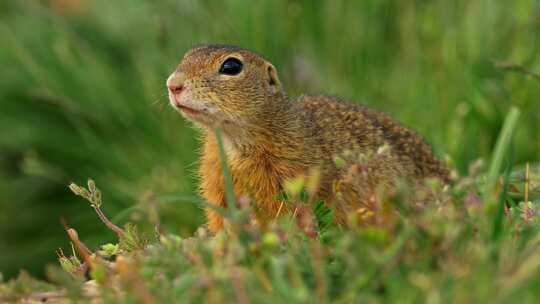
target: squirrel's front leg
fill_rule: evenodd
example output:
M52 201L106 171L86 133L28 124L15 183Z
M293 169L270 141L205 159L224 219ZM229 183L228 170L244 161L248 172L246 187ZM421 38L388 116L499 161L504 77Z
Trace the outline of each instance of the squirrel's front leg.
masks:
M207 221L207 226L211 233L215 234L223 229L224 221L224 217L215 210L211 208L207 207L205 210Z
M222 177L221 172L208 171L203 173L201 184L201 193L204 199L209 203L218 207L222 208L226 206L225 199L223 181ZM217 211L209 207L205 209L207 220L207 224L210 231L215 234L220 231L223 227L223 216Z
M221 168L218 148L214 138L210 136L206 136L205 142L201 159L200 176L200 189L202 197L206 200L206 202L221 208L226 207L224 181ZM207 219L207 225L209 230L214 234L223 229L224 219L222 215L214 209L207 207L205 211Z

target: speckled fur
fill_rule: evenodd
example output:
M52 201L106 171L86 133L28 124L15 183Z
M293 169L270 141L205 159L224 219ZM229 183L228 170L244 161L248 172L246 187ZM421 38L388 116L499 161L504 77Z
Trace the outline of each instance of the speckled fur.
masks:
M274 217L280 205L277 198L282 189L283 180L306 174L310 168L320 167L322 177L318 196L336 205L336 222L345 223L348 214L359 207L366 206L376 190L381 188L392 189L397 179L404 179L414 184L420 184L424 178L435 177L448 182L448 172L433 155L429 146L416 134L381 112L327 96L303 96L296 98L289 98L283 90L274 67L260 56L248 50L232 46L218 45L202 45L194 48L187 52L171 79L181 78L186 89L186 98L205 104L211 111L199 118L188 117L201 127L204 141L200 171L202 196L209 202L221 206L226 206L217 142L212 129L222 128L236 196L248 195L256 202L263 220ZM338 168L332 160L346 151L371 155L361 169L357 164L349 164L344 168ZM240 59L244 65L242 73L236 76L219 75L218 71L223 61L230 56ZM208 228L215 233L223 227L223 218L213 210L207 209ZM383 146L389 147L387 152L378 153ZM336 181L342 181L340 190L336 190ZM336 191L342 192L338 199Z

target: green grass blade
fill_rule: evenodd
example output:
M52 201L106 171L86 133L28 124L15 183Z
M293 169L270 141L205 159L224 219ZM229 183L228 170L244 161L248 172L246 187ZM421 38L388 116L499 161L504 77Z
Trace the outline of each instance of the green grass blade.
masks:
M502 130L498 138L488 173L486 186L487 184L488 190L492 189L496 182L503 163L504 158L511 144L512 138L514 133L517 126L518 120L520 116L520 111L517 107L512 107L509 112L505 119Z
M233 213L236 209L236 197L234 193L232 178L228 165L225 153L221 131L220 129L216 129L215 132L218 144L222 171L224 180L225 188L225 194L226 200Z

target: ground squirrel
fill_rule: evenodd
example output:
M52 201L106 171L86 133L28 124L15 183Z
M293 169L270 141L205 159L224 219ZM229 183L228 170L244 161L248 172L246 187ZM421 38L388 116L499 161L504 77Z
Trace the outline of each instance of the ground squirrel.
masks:
M283 205L279 198L285 180L308 174L310 168L318 168L320 177L318 196L330 204L334 204L336 222L345 223L347 215L366 203L378 188L392 188L398 178L417 184L429 177L440 178L444 183L448 181L448 172L432 153L431 148L416 134L381 112L332 97L322 96L301 96L293 99L285 94L275 67L261 56L249 50L234 46L220 45L201 45L188 51L177 68L166 80L171 105L185 117L202 129L204 145L201 158L200 174L202 195L210 203L225 207L224 181L220 164L219 148L213 129L222 129L224 146L236 196L247 195L256 203L264 220L275 216ZM352 165L337 164L335 159L344 153L350 155L368 155L364 163L352 170ZM214 209L207 209L208 227L213 233L223 228L223 218ZM336 184L337 180L346 181L340 191L346 195L336 196Z

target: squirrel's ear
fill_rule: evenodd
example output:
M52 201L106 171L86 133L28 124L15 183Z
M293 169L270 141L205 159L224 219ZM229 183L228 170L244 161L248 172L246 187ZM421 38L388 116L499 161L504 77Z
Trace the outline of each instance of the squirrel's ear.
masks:
M267 68L266 66L267 74L267 79L271 94L275 94L281 91L281 84L278 77L277 72L277 71L273 65L269 63L267 63Z

